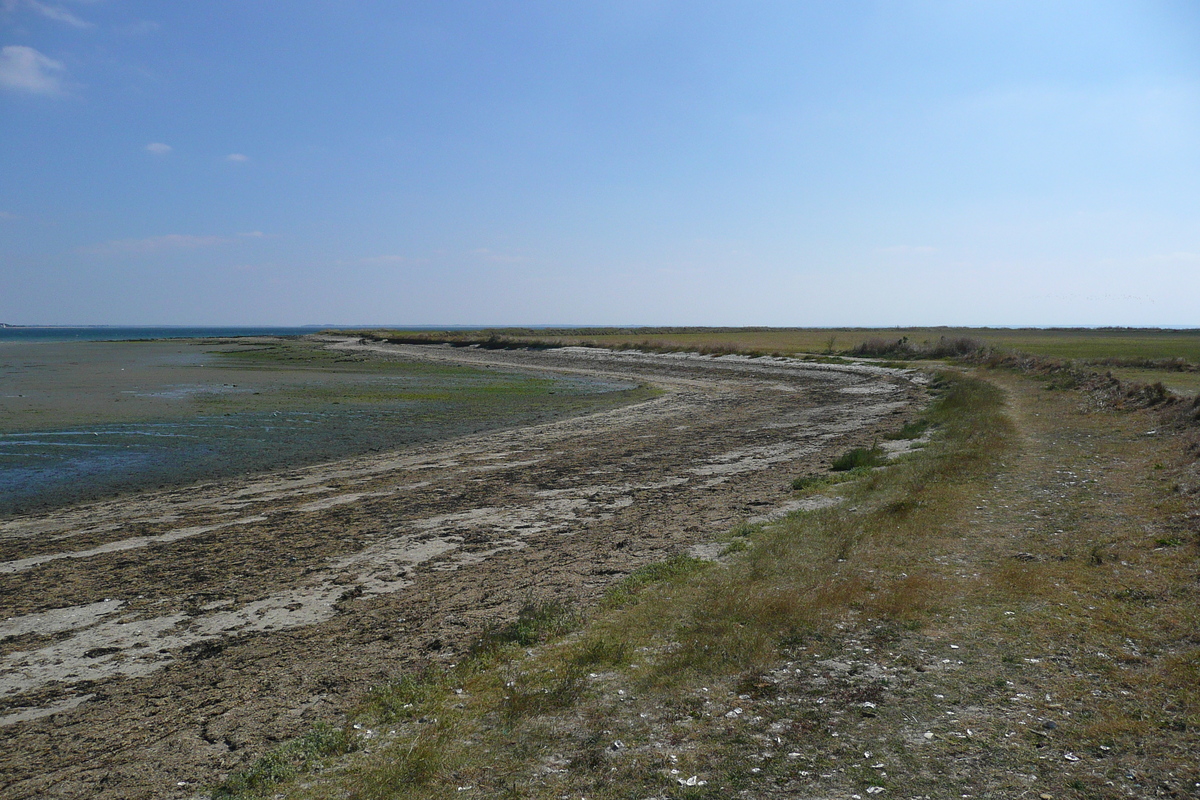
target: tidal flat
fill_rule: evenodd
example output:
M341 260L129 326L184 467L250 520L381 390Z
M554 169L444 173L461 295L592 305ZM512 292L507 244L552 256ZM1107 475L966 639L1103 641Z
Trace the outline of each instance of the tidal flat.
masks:
M330 352L318 338L255 338L94 342L7 342L0 346L0 514L6 517L153 488L162 488L281 469L590 412L650 397L653 391L634 383L397 360L381 354Z
M151 489L0 521L0 798L88 797L98 800L195 800L281 743L321 724L339 725L372 688L460 661L482 632L507 624L532 597L589 607L625 575L682 552L719 553L723 535L738 521L793 509L792 478L818 470L847 448L864 447L907 420L926 395L922 376L871 365L822 365L788 359L612 352L588 348L516 350L395 345L345 338L328 340L324 362L376 375L375 357L502 378L556 376L543 399L561 402L562 386L604 393L577 395L572 403L656 393L647 399L562 418L166 490ZM246 345L239 363L291 370L287 349L273 354ZM231 390L244 384L222 373Z

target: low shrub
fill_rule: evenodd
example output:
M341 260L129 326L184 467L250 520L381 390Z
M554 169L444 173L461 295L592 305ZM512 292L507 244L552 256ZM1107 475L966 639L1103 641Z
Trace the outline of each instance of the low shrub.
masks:
M896 340L888 340L877 337L867 339L850 351L855 356L882 358L927 359L957 358L976 354L988 348L982 341L969 337L958 337L948 338L944 336L935 341L926 341L919 344L910 342L907 335Z

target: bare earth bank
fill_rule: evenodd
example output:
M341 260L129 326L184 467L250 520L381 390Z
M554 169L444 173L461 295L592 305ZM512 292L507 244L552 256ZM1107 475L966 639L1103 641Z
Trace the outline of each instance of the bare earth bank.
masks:
M333 345L391 356L642 381L666 390L658 399L588 416L240 480L155 492L0 523L0 797L187 798L320 719L333 719L368 688L431 661L450 663L486 624L509 619L531 597L587 603L634 568L710 541L735 523L785 505L793 476L820 469L847 447L868 443L924 398L915 376L869 367L820 366L780 359L710 358L573 349L504 352L344 343Z

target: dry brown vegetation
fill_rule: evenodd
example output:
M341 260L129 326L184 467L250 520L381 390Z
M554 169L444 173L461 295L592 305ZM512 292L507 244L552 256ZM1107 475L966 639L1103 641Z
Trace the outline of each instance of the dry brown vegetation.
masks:
M586 614L533 602L511 627L489 634L473 656L447 672L425 674L376 690L346 727L358 750L290 782L265 781L254 791L296 797L404 798L429 797L629 798L804 797L1191 797L1200 794L1200 550L1195 409L1110 382L1070 380L1068 372L982 368L975 375L945 374L926 419L934 434L929 446L884 468L856 470L854 481L811 483L806 492L837 492L846 499L838 506L731 531L725 557L716 565L685 558L635 573Z
M641 327L635 328L578 328L556 329L511 328L449 331L401 330L347 331L402 342L420 343L439 342L463 345L490 343L494 347L576 345L657 350L688 350L719 355L723 353L845 355L871 341L892 348L899 342L916 352L938 349L939 343L972 342L997 351L1079 361L1106 367L1123 367L1171 372L1195 371L1200 360L1200 330L1111 328L1089 329L1075 328L1041 329L921 327L883 329L875 328L792 328Z

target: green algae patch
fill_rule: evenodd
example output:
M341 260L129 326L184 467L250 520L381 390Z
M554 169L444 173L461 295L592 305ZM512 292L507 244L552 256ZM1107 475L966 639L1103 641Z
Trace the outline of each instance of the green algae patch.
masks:
M313 340L250 340L37 344L9 347L4 353L13 395L0 418L0 515L12 515L151 488L159 488L294 467L585 414L654 397L656 390L633 383L409 362L329 350Z

